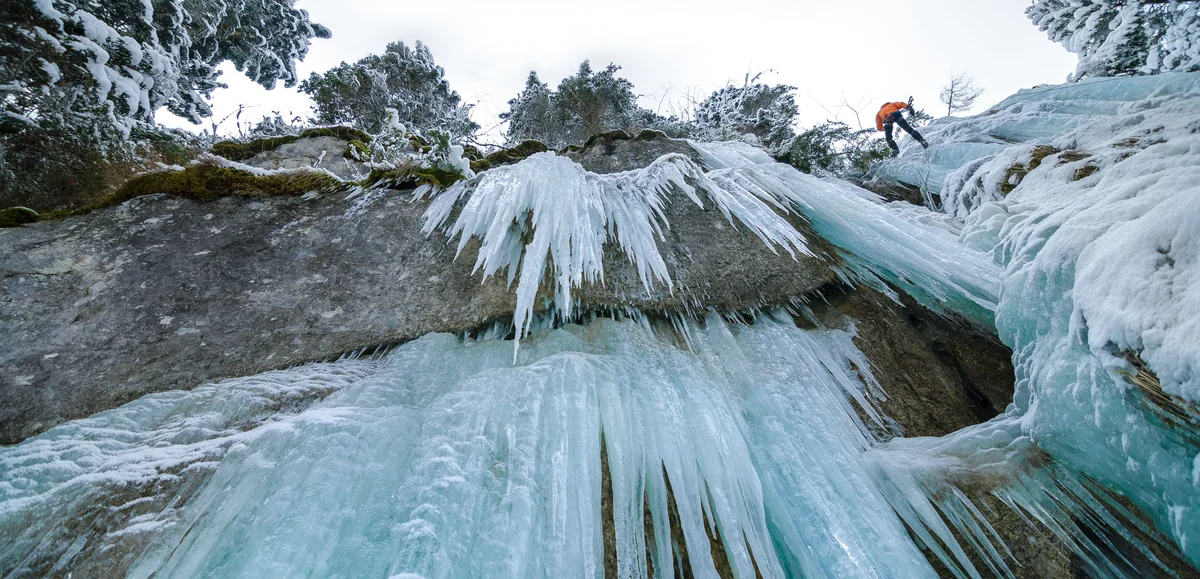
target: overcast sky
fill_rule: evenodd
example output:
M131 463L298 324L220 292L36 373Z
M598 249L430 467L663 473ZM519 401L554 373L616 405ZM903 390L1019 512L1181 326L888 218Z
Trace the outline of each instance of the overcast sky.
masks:
M725 1L609 0L593 2L565 2L558 0L471 0L456 2L398 2L390 0L297 0L296 5L333 31L333 39L314 40L307 59L298 65L302 77L383 50L389 41L425 41L463 101L478 104L473 117L485 130L494 127L507 102L521 90L530 69L553 87L588 58L597 69L611 62L620 65L647 108L658 109L660 103L683 102L690 93L704 97L727 81L740 82L747 72L768 71L761 81L795 86L803 126L840 114L840 120L854 124L854 115L836 106L843 101L864 107L863 124L869 124L881 103L915 96L917 106L940 117L938 94L950 73L967 70L985 91L974 110L979 111L1021 88L1047 83L1062 83L1075 66L1076 58L1035 28L1023 15L1029 0L751 0ZM308 98L281 85L271 92L256 86L227 64L222 79L231 87L214 93L214 119L222 119L241 104L248 105L243 121L275 112L309 115ZM158 116L163 125L200 129L164 111ZM232 118L219 127L225 135L236 130ZM497 140L502 128L494 130L490 140Z

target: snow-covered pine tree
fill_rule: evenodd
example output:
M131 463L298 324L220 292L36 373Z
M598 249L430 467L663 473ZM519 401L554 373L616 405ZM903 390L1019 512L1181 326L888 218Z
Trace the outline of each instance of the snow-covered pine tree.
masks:
M388 118L388 108L398 112L398 120L409 128L421 131L438 130L447 132L456 140L476 132L480 127L470 119L470 106L462 106L459 94L451 89L442 68L436 64L430 50L418 40L412 48L401 42L390 43L382 55L370 55L352 64L344 63L322 74L313 74L300 84L300 90L310 95L315 103L315 121L324 124L348 124L371 133L378 133L384 128Z
M654 125L655 114L638 106L632 83L616 75L622 68L612 63L599 72L593 71L589 61L584 61L576 74L563 79L556 90L552 91L533 72L528 79L525 90L509 102L510 110L500 116L509 122L507 138L511 144L527 139L538 140L554 148L583 143L591 136L613 130L629 130Z
M1200 1L1194 0L1036 0L1026 11L1027 16L1052 39L1079 55L1080 60L1074 78L1139 74L1194 70L1200 68L1200 46L1197 47Z
M1151 26L1164 31L1158 38L1147 60L1147 69L1153 71L1191 71L1200 70L1200 2L1179 2L1172 6L1170 10L1159 10L1152 15Z
M865 173L873 163L888 158L889 150L876 135L873 127L869 129L853 129L844 123L835 121L828 121L803 131L787 142L787 148L776 155L777 159L793 166L803 172L818 175L830 175L842 177L849 175Z
M508 122L507 137L509 141L514 143L529 139L540 140L546 143L559 143L565 141L565 133L554 118L552 97L554 93L547 84L541 81L536 72L530 72L524 90L508 102L509 111L500 114L501 120Z
M113 165L134 163L129 137L132 130L144 135L157 130L152 127L154 113L163 107L196 123L211 113L206 101L218 86L219 64L228 59L260 84L270 89L281 79L288 85L296 84L295 61L303 58L313 37L330 37L328 29L310 22L307 12L293 8L293 0L12 0L0 2L0 207L11 202L56 208L66 199L102 193Z
M568 131L567 137L570 142L581 142L593 135L612 130L632 128L638 118L638 109L632 83L616 74L622 68L611 63L597 74L593 72L588 61L583 61L576 75L568 77L561 82L555 94L555 111Z
M772 154L778 154L787 149L789 141L795 136L794 124L799 112L792 93L796 88L786 85L767 85L758 83L761 73L753 77L747 76L742 86L728 85L714 92L697 107L694 116L698 138L709 140L726 140L740 138L744 135L754 135Z
M164 106L195 123L211 113L205 101L219 86L217 65L228 59L263 87L272 88L281 79L289 86L296 84L295 61L303 58L313 37L329 37L329 30L310 22L307 12L294 8L290 0L15 0L0 7L0 86L4 116L8 121L36 125L52 122L75 126L96 116L126 133L137 122L152 122L154 112Z

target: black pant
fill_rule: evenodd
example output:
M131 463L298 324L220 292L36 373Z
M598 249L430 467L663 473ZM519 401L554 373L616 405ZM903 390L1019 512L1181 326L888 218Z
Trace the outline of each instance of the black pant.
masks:
M898 125L912 136L919 141L923 141L923 137L913 128L908 123L903 116L902 111L898 111L885 118L884 129L887 144L897 153L899 153L899 148L893 137L893 123Z

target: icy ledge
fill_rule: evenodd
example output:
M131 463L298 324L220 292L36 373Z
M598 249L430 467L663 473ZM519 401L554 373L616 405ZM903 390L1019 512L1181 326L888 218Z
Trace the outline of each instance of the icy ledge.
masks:
M441 229L452 239L457 237L459 254L473 237L482 243L474 268L486 279L506 269L509 283L517 280L517 304L513 319L518 337L527 335L540 283L548 270L555 308L563 320L576 314L571 292L585 283L604 283L603 254L605 243L615 243L635 266L647 293L657 282L674 289L658 245L669 225L662 211L672 192L679 191L701 208L707 201L720 210L732 226L742 225L774 251L782 247L789 255L810 254L803 235L783 217L791 212L803 215L821 235L842 249L848 265L847 281L866 282L890 294L883 280L899 285L935 311L956 313L983 328L992 329L999 271L984 254L965 249L942 229L913 222L886 207L875 195L842 182L818 180L772 160L759 150L740 143L690 143L704 160L704 168L682 154L666 154L644 169L605 175L591 173L570 160L550 152L536 154L515 165L493 169L438 194L423 216L426 235ZM461 213L449 224L453 211L461 205Z

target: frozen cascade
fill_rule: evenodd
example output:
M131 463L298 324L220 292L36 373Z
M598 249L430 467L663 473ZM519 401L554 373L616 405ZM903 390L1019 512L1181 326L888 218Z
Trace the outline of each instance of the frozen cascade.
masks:
M1195 112L1200 109L1200 73L1181 73L1142 77L1095 80L1019 93L993 108L996 113L944 121L931 127L932 163L958 172L941 189L947 212L963 220L962 243L990 253L1006 269L996 320L1002 339L1014 349L1017 374L1016 404L1006 419L1057 460L1136 503L1194 564L1200 563L1200 456L1195 425L1200 422L1200 325L1200 145ZM905 154L901 161L884 167L884 173L899 179L921 161L917 155ZM1018 178L1008 177L1015 162L1027 166L1036 147L1044 147L1041 164ZM959 155L971 142L991 141L987 157ZM1007 179L1013 190L1005 195L996 188Z
M711 143L691 142L711 171L706 175L719 186L727 190L747 190L772 197L806 217L820 235L841 249L847 262L859 278L886 293L891 292L879 279L895 283L932 310L955 313L983 328L993 328L993 311L998 298L1000 270L985 254L965 248L949 235L942 224L923 223L912 215L913 211L885 204L877 195L839 180L823 180L800 172L789 166L775 162L764 153L741 142Z
M936 577L917 544L929 549L959 578L981 575L968 558L974 550L996 575L1009 575L1002 544L969 494L984 491L1058 535L1100 576L1124 573L1104 533L1139 524L1110 494L1120 494L1142 509L1193 563L1200 561L1200 469L1191 417L1198 395L1196 336L1200 142L1195 123L1200 74L1092 82L1011 99L995 114L934 125L942 140L933 156L951 220L892 205L849 184L806 176L741 143L693 144L707 170L681 155L666 155L644 170L597 176L550 152L482 174L437 195L426 214L425 231L443 230L463 248L474 237L481 241L477 270L517 281L518 305L513 320L524 347L514 355L504 325L477 338L430 334L380 358L311 365L143 399L66 425L0 451L0 537L0 570L33 576L116 563L132 577L597 577L605 567L602 453L609 467L618 576L672 576L684 552L694 576L716 577L711 535L739 577ZM681 189L694 204L710 202L772 247L804 253L806 240L779 213L795 212L841 251L850 281L901 287L926 305L985 327L994 324L1015 353L1018 398L1002 417L942 438L898 439L875 445L860 415L880 420L867 395L879 388L847 331L799 329L783 311L760 315L749 325L726 324L719 316L668 323L597 318L578 326L570 291L585 282L603 283L602 246L615 242L636 265L644 285L672 284L656 244L667 224L662 209L668 188ZM1073 161L1050 156L1016 183L997 174L1007 162L1029 164L1038 138L1089 153ZM542 277L549 277L558 317L540 322L531 314ZM888 170L922 172L910 151ZM1094 163L1097 171L1076 179L1083 163ZM1008 195L991 195L1005 181L1015 187ZM643 508L654 526L647 537Z
M518 301L514 319L518 337L527 332L538 288L549 264L556 309L563 320L576 314L569 291L585 282L603 283L602 255L605 242L615 242L635 265L648 292L655 282L672 285L655 240L668 225L662 213L664 195L673 188L682 190L692 202L703 207L701 192L734 224L741 222L770 248L783 247L789 254L808 253L802 234L779 214L796 212L808 219L819 234L841 248L854 277L891 294L883 280L899 285L933 310L953 312L983 328L992 328L1000 270L983 254L963 247L940 226L914 223L873 194L840 181L816 179L775 161L759 150L742 143L691 143L711 171L707 172L684 155L664 155L645 169L608 175L592 174L568 159L550 152L537 154L517 164L485 172L478 179L461 182L436 196L424 216L426 234L444 227L449 238L458 237L459 253L473 237L482 242L475 266L486 278L506 269L510 285L516 278ZM458 206L462 209L452 224L445 226Z
M446 231L451 238L459 236L459 253L474 236L483 242L475 266L485 279L506 268L509 282L518 279L518 300L514 320L518 337L525 335L532 317L534 301L549 260L553 271L550 276L559 317L569 320L575 310L569 291L585 282L603 283L602 255L605 241L614 241L637 267L642 282L648 292L655 282L673 285L655 241L667 224L662 212L664 196L673 187L683 191L693 203L703 206L694 183L709 197L733 225L735 216L769 246L781 246L790 254L809 253L802 235L768 205L769 199L727 192L707 181L701 169L682 155L666 155L644 169L608 175L592 174L568 159L549 152L536 154L517 164L485 172L477 180L458 183L436 197L424 215L426 234L444 226L460 199L469 195L457 219Z
M118 547L131 577L387 577L406 572L423 577L597 577L604 571L600 459L602 434L611 475L617 559L621 577L641 577L652 564L656 575L670 577L677 562L672 540L666 474L693 575L716 577L707 536L719 531L730 566L739 577L753 577L755 566L767 577L936 577L859 457L870 441L851 399L868 408L867 390L879 387L864 369L870 366L845 332L800 330L785 314L778 323L765 316L752 326L728 325L715 315L689 328L692 350L679 346L673 328L601 318L586 325L539 331L527 338L515 365L508 342L433 334L397 348L380 361L315 365L146 399L53 429L17 446L0 449L0 532L24 537L0 547L0 561L70 560L84 545L70 545L61 525L83 509L129 514L123 529L82 538ZM246 403L277 397L289 381L297 391L319 383L324 398L271 414L269 403ZM166 499L127 505L116 480L165 485ZM643 505L648 506L655 532L643 536ZM181 483L196 487L186 496L173 494Z

